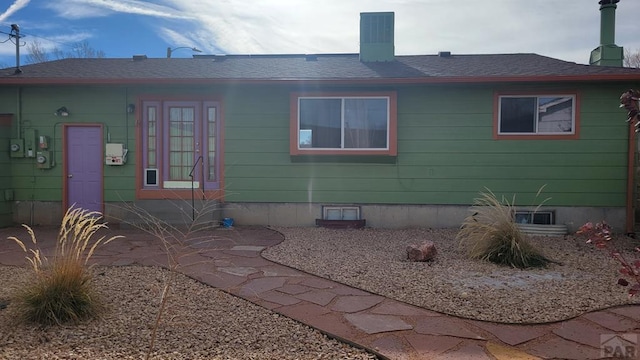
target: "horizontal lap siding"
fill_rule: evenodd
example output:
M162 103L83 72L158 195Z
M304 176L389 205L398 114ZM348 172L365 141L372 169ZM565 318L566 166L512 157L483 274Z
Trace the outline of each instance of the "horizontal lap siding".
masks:
M536 191L546 184L542 198L551 197L547 205L624 206L625 199L627 151L625 113L617 107L619 95L633 84L589 86L574 84L567 88L580 91L581 115L580 140L493 140L493 91L535 91L540 89L510 86L423 86L398 89L398 156L394 159L385 158L329 157L316 161L289 156L289 92L300 90L283 86L239 86L230 91L214 87L158 87L125 89L116 87L25 87L22 92L22 129L34 128L51 139L49 145L55 147L56 166L50 170L37 170L34 159L11 159L12 184L17 200L62 200L62 122L104 123L104 142L109 134L112 142L128 144L129 152L126 166L104 166L104 201L134 200L135 196L135 117L126 114L126 106L142 95L211 97L222 100L225 129L224 151L226 200L233 202L292 202L402 204L469 204L485 187L510 198L514 193L519 204L533 204ZM15 112L16 92L13 88L0 99L0 112ZM67 118L54 117L52 112L65 105L72 114Z
M34 158L12 158L12 184L15 191L15 198L19 201L62 201L63 175L63 123L82 124L87 123L103 125L103 142L124 143L129 149L126 166L104 166L103 171L104 201L114 201L133 200L135 195L135 119L133 115L126 115L126 104L135 102L135 98L123 88L114 87L68 86L24 87L22 91L22 111L21 138L24 134L24 129L35 128L38 135L49 136L49 151L54 152L55 166L50 169L38 169ZM69 117L58 117L53 115L55 110L63 106L67 107L70 113Z
M407 204L470 204L478 193L488 188L511 199L515 193L518 205L534 205L549 197L548 205L583 206L623 206L625 202L627 136L624 113L617 106L620 93L626 89L625 85L607 86L574 86L569 89L579 89L581 96L581 123L579 140L493 140L493 109L494 91L553 92L549 87L543 90L526 87L418 87L398 90L398 155L394 162L365 163L352 158L343 161L339 159L301 160L292 159L289 154L289 92L285 89L266 91L250 91L225 102L226 134L225 148L227 201L268 202L293 202ZM543 185L545 190L537 199L535 195Z
M11 202L5 196L5 192L10 192L12 188L11 177L10 156L8 151L0 151L0 177L0 227L11 225L11 217L12 213L11 206ZM9 149L10 143L9 139L11 138L11 124L9 121L9 117L0 116L0 149Z

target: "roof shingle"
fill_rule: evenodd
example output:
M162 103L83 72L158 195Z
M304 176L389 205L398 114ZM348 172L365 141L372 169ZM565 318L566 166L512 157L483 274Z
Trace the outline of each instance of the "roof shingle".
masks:
M309 56L295 55L255 55L197 56L193 58L146 58L138 61L131 58L65 59L23 66L21 74L16 74L13 67L0 70L0 84L41 83L128 83L161 82L253 81L258 82L285 81L300 81L389 82L445 82L449 81L468 82L501 81L590 80L640 80L640 69L582 65L534 54L454 55L449 56L427 55L397 56L393 62L364 63L359 60L358 54L329 54Z

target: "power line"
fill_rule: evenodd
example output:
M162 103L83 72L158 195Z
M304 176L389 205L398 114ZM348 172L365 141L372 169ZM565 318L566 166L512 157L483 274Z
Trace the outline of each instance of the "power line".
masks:
M75 48L75 44L56 40L44 36L36 35L31 33L27 33L21 32L19 37L31 37L41 39L49 42L54 43L73 49ZM5 31L0 31L0 35L1 34L9 35L9 39L8 39L4 41L0 41L0 43L4 43L10 39L12 34L4 32ZM9 24L5 23L0 23L0 25L5 26L10 26ZM26 43L23 45L19 45L22 46L26 45Z

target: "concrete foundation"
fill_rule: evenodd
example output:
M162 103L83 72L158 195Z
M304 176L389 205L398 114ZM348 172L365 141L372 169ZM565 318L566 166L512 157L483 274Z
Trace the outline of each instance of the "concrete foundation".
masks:
M111 224L130 225L136 225L145 223L152 217L174 226L183 225L187 226L193 224L211 226L219 226L222 216L222 211L219 202L215 200L202 201L197 199L193 205L190 200L140 200L133 202L122 202L106 203L104 207L104 215L107 222ZM27 224L32 226L43 225L60 225L63 215L62 202L18 201L13 204L13 223L18 224Z
M63 211L61 202L33 201L15 201L13 205L13 222L16 224L26 224L31 226L44 225L60 225L63 215Z
M222 218L229 217L234 219L235 225L267 225L271 226L306 227L315 226L315 220L322 217L322 205L336 206L336 204L266 203L219 203L214 200L208 201L196 201L195 210L196 223L219 225ZM460 205L372 205L346 204L342 206L360 206L362 219L366 219L366 226L376 228L400 228L415 227L454 228L460 226L465 217L469 215L469 207ZM180 225L191 224L194 213L191 202L178 200L141 200L130 203L105 203L105 216L108 222L114 224L139 223L143 221L138 214L150 214L172 225ZM625 207L605 207L601 208L583 207L545 207L544 210L555 210L556 224L566 224L570 232L574 232L587 221L597 222L605 220L612 226L615 232L625 232ZM15 201L13 208L13 221L17 224L42 225L59 225L63 215L61 202L23 201ZM524 207L517 210L534 210Z
M469 206L453 205L370 205L346 204L343 206L360 206L362 219L366 219L366 226L377 228L403 228L412 227L455 228L461 225L465 217L469 215ZM233 217L236 225L262 225L295 227L300 226L315 226L315 219L322 218L322 205L336 206L336 204L265 203L264 203L224 203L223 208L223 217ZM589 221L596 222L604 220L608 222L616 232L623 232L625 228L625 207L594 208L586 207L545 207L544 210L555 210L556 224L566 224L570 232L574 232L583 224ZM533 210L533 208L522 207L517 210Z
M220 204L217 200L197 200L192 203L191 200L139 200L134 202L120 203L109 203L105 204L105 217L108 222L121 224L123 226L127 224L135 226L141 225L146 223L148 224L154 219L158 219L167 224L174 226L188 226L192 225L201 226L219 226L222 216L222 212Z

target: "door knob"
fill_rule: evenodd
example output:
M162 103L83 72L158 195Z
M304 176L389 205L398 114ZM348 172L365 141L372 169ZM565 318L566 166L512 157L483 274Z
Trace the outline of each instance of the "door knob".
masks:
M74 176L72 174L68 174L67 176L68 178L72 178Z

